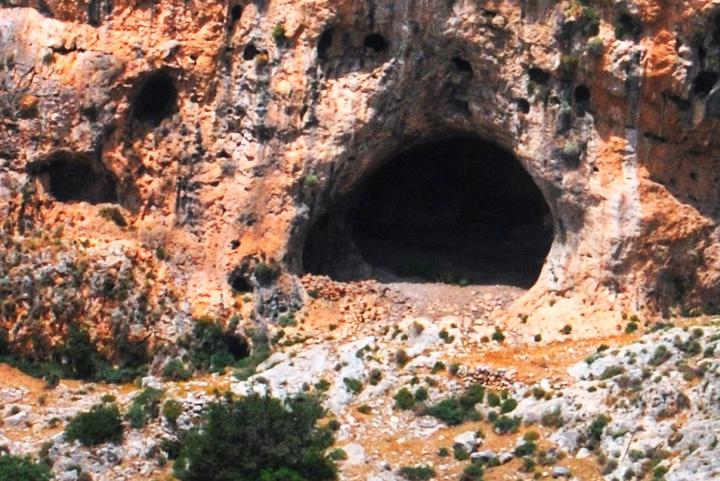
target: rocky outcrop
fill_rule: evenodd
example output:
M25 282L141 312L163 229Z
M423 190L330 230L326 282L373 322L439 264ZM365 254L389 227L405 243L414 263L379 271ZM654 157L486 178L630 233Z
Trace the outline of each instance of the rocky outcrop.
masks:
M711 0L661 1L617 1L593 8L573 1L413 2L303 1L212 2L58 1L10 0L0 11L1 106L4 112L0 134L0 205L4 238L22 239L61 228L68 243L83 243L91 238L99 254L119 242L133 247L157 269L167 269L166 281L147 283L153 293L171 285L196 313L250 312L255 308L233 293L229 280L239 283L238 266L245 288L259 288L251 272L254 265L279 263L284 271L266 294L284 308L296 306L303 293L293 277L303 273L303 246L314 224L340 204L380 166L407 149L441 137L471 136L500 145L519 161L541 191L551 211L554 239L538 280L530 291L505 311L506 317L536 326L568 319L609 329L626 313L644 311L716 311L719 290L717 138L718 57L716 8ZM103 208L118 209L128 226L116 226L100 215ZM21 255L32 258L40 252L24 249ZM69 182L75 176L88 176L88 182Z

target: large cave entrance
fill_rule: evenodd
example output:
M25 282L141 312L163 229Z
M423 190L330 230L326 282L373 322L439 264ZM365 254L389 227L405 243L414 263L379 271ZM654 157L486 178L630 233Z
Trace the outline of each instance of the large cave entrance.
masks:
M390 159L315 223L308 234L303 251L303 264L306 272L327 275L340 281L373 278L385 282L402 281L471 284L500 284L529 288L536 281L553 240L552 218L545 199L531 177L512 154L493 143L474 138L453 138L414 147Z

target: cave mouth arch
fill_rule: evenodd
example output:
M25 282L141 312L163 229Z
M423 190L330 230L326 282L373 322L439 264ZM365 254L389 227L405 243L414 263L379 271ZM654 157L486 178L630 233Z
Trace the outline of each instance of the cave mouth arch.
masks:
M549 207L542 193L532 178L513 154L494 143L475 137L461 136L432 141L412 147L388 159L317 219L306 236L302 254L303 269L306 273L327 275L338 281L374 279L384 282L436 282L478 285L500 284L528 288L536 282L553 241L553 225Z

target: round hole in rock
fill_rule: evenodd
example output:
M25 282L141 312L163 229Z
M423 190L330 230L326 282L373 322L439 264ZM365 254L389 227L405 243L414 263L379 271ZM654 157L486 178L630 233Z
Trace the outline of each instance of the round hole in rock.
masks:
M453 57L451 60L455 69L458 71L473 74L473 69L471 63L461 57Z
M324 30L319 38L317 46L317 54L318 58L322 59L326 58L330 49L332 45L334 34L333 28L328 28Z
M373 50L374 52L379 53L384 52L389 46L387 39L382 35L377 33L373 33L366 36L364 40L364 46Z
M177 91L172 78L166 71L158 71L149 76L143 83L133 103L133 113L135 118L140 121L155 126L159 125L163 120L171 115L175 112L177 104Z
M493 143L474 138L461 137L437 141L418 146L392 157L316 221L307 234L303 251L303 267L306 272L324 274L341 281L373 278L385 282L403 281L510 285L528 288L536 281L553 240L552 218L546 201L531 177L512 154Z
M247 61L247 60L251 60L255 58L256 56L260 54L260 50L256 48L254 44L249 42L243 50L243 59Z
M242 14L242 6L238 4L233 6L230 10L230 26L234 26L240 19Z
M115 177L98 162L84 156L63 153L56 155L41 165L30 168L31 172L40 176L41 181L52 196L59 201L64 202L83 201L93 203L117 202L118 198Z
M709 71L701 71L698 75L694 80L692 85L693 93L700 96L704 96L710 93L710 92L718 80L719 76L717 73Z

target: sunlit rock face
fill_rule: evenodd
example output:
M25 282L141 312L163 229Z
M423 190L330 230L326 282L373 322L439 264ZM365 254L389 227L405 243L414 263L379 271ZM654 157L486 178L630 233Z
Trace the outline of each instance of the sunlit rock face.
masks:
M361 279L435 281L461 277L472 283L495 282L531 287L508 311L508 317L528 314L531 325L569 316L588 324L646 310L715 311L718 306L720 186L718 124L720 113L720 22L712 1L624 1L590 11L572 2L536 1L365 2L348 0L221 2L163 0L152 2L90 0L85 2L10 0L0 11L0 109L0 202L6 246L3 275L15 278L24 267L45 264L58 284L66 276L57 267L65 255L118 263L114 272L133 272L127 295L146 297L127 309L155 313L135 322L139 331L159 324L167 334L181 328L183 314L243 310L233 288L263 290L272 301L296 307L303 297L296 276L315 271L342 280ZM77 312L90 322L106 326L124 300L101 304L97 292L81 283ZM12 290L15 308L3 311L3 324L15 326L32 307L32 291L17 285ZM58 233L52 250L28 249L25 239ZM260 283L251 273L259 263L282 269Z

